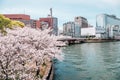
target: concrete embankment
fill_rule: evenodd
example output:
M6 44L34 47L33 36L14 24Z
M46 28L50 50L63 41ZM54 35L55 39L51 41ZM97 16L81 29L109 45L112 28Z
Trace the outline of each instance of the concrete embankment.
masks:
M94 39L90 38L92 39L82 38L61 38L63 39L58 39L58 41L61 41L67 44L68 45L75 44L88 43L96 43L107 42L111 42L120 41L120 38L110 39ZM60 46L61 47L64 45Z
M83 42L88 43L95 43L108 42L113 42L120 41L120 40L112 39L87 39Z
M43 80L53 80L54 69L53 62L49 62L51 63L47 64L47 67L44 75L42 79Z

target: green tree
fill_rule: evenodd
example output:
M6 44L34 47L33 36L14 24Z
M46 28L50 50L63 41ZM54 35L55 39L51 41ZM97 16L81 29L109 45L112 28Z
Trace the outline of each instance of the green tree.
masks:
M4 16L0 14L0 32L4 34L4 36L7 32L6 33L6 28L12 29L14 27L24 27L25 26L24 23L23 23L19 21L11 20L8 18L7 18Z
M9 18L6 18L2 15L0 15L0 32L6 34L7 33L5 29L7 28L11 28L12 27L8 25L12 22L11 21Z
M13 27L19 27L23 28L25 26L24 23L23 23L19 21L14 20L12 21L11 21L10 25Z

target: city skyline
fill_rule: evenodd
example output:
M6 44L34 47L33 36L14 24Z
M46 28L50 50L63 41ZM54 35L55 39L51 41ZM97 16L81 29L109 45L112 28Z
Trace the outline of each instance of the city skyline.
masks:
M73 21L74 19L74 17L78 16L82 16L86 18L87 18L89 24L93 25L95 28L96 24L96 15L104 13L109 14L113 14L120 18L120 10L119 12L120 5L120 1L118 0L92 0L88 1L82 0L70 0L72 1L66 0L62 0L58 1L54 0L43 0L45 1L39 0L34 1L30 0L19 0L21 1L15 0L1 0L0 3L1 7L0 8L0 13L3 14L27 14L31 16L31 18L35 19L39 19L41 17L45 17L49 14L50 14L49 8L53 8L53 16L57 17L59 22L58 26L61 30L62 29L63 23L70 21Z

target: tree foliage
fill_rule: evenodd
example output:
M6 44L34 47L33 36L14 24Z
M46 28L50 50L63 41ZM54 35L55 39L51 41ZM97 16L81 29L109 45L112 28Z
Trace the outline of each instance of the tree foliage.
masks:
M12 28L8 25L12 22L11 21L9 18L6 18L2 15L0 15L0 30L2 33L6 33L5 28Z
M15 21L11 20L8 18L7 18L4 16L0 14L0 29L1 33L6 34L7 32L6 33L6 28L12 29L12 28L16 26L19 27L24 27L24 23L23 23L19 21Z
M44 30L44 31L33 29L26 27L22 28L16 28L12 30L8 29L7 30L8 34L5 36L0 35L0 78L5 80L9 79L16 80L42 80L36 76L38 75L37 71L39 70L40 65L44 63L53 59L54 58L61 59L61 50L57 47L56 47L58 43L57 40L58 38L55 36L47 34L51 31L49 30Z
M19 21L14 20L11 22L11 26L14 27L16 26L19 27L23 28L25 26L24 23L23 23Z

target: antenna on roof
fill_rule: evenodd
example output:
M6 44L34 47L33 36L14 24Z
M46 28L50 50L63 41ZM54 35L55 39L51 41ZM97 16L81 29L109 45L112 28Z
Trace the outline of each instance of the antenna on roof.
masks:
M24 15L25 13L25 8L24 10Z

